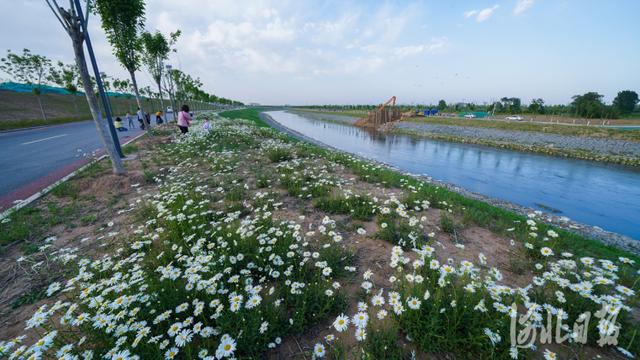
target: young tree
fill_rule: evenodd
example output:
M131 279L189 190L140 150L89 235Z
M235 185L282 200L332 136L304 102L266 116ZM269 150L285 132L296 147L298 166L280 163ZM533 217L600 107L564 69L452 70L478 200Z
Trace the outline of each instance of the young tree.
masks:
M628 114L634 112L635 107L639 100L638 95L635 91L629 90L625 90L619 92L616 97L613 101L613 105L615 109L619 111L620 114Z
M76 116L80 116L80 115L76 99L79 92L78 86L81 86L80 81L80 76L77 65L65 64L59 61L56 67L52 67L49 76L49 81L65 89L71 94Z
M32 86L32 93L36 96L43 120L47 120L46 114L41 100L42 86L48 78L51 67L51 61L44 56L31 53L30 49L23 49L22 56L7 50L7 56L0 60L0 69L12 76L19 82L25 83Z
M135 72L139 70L141 62L141 53L142 45L139 36L144 21L145 7L144 0L96 0L96 11L100 15L102 22L102 26L113 49L114 54L123 67L129 72L133 89L138 107L144 111L136 78Z
M92 87L91 80L86 61L83 46L85 39L85 34L82 26L80 20L83 15L78 13L70 1L69 8L60 7L56 0L45 0L48 5L59 22L70 37L81 81L97 131L107 153L111 160L113 172L116 174L124 174L125 172L121 158L117 152L115 144L109 130L107 122L103 120L101 111L98 104L98 101ZM91 7L91 0L86 0L86 12L83 17L88 22L89 11Z
M145 55L142 58L148 70L155 82L158 90L161 109L164 109L162 90L162 79L165 69L165 65L164 61L168 59L168 55L172 50L172 44L173 46L182 32L179 30L170 34L169 40L161 33L157 31L153 34L146 32L142 33L141 38Z

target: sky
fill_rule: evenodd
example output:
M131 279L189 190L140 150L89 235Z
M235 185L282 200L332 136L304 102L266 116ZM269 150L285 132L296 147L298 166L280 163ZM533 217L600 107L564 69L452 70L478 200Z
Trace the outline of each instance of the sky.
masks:
M533 98L542 98L548 103L568 103L573 95L596 90L610 103L620 89L640 90L640 0L498 0L416 1L224 0L147 0L145 28L149 31L158 30L166 34L179 29L183 32L177 44L178 52L168 60L173 66L201 79L207 92L245 102L294 105L380 103L395 95L400 103L436 103L440 98L450 102L489 103L505 96L520 97L526 104ZM43 0L0 0L0 13L5 14L0 24L0 48L20 52L23 47L60 61L72 63L73 55L70 40ZM90 18L90 31L100 69L120 79L128 76L113 56L97 16ZM151 76L143 69L137 74L142 85L151 85ZM0 80L8 77L0 72Z

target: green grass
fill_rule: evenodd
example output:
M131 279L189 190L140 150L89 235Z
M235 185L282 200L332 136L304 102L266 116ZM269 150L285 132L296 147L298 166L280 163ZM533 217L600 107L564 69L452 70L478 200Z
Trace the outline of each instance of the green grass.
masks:
M366 221L371 219L375 212L372 200L365 196L354 195L348 198L343 196L331 197L324 197L317 199L314 203L315 207L331 214L340 214L351 215L352 219Z
M54 196L62 198L63 197L69 197L75 200L78 196L78 188L72 183L68 181L65 181L54 187L51 191Z
M592 126L579 126L555 124L544 124L524 122L510 122L495 120L479 120L438 117L431 117L427 118L421 117L416 117L404 121L420 123L431 123L449 125L507 130L552 133L556 134L574 136L584 136L625 140L634 141L640 141L640 131L630 131Z
M262 127L269 127L269 125L262 120L259 115L262 110L254 108L246 108L248 109L232 110L219 113L223 117L230 119L241 119L253 121L257 126Z
M266 154L269 159L272 163L275 163L290 160L294 157L290 150L282 147L273 147L275 148L270 148L266 150Z

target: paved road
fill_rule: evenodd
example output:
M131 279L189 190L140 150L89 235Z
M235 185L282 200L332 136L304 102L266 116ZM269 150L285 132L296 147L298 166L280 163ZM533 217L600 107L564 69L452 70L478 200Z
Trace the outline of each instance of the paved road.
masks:
M15 200L24 199L88 162L103 148L93 121L82 121L73 123L0 133L0 209L6 209ZM121 143L141 133L139 127L125 132L118 132ZM127 126L126 119L123 125Z

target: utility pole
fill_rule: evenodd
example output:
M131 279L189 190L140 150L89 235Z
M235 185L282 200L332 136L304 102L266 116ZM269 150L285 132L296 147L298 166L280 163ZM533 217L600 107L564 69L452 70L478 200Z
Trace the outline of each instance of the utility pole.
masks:
M99 93L104 107L108 125L112 137L118 154L121 158L125 157L120 146L120 142L113 124L109 100L105 93L100 73L97 64L90 39L86 22L81 5L79 0L74 0L74 4L83 30L83 34L85 38L88 54L91 62Z

